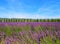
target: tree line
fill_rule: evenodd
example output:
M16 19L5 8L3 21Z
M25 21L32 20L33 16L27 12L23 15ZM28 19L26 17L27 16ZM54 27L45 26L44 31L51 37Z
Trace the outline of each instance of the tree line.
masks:
M0 18L0 22L60 22L60 19L25 19L21 18L23 19L17 18Z

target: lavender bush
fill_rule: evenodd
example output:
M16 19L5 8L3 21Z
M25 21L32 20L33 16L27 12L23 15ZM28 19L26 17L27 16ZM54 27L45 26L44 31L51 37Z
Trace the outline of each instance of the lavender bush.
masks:
M0 22L0 44L60 44L60 22Z

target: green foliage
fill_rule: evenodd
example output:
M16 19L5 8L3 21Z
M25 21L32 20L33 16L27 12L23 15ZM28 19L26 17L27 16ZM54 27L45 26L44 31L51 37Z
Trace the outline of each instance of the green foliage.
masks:
M25 19L21 18L23 19L14 18L8 19L10 18L0 18L0 22L60 22L60 19Z

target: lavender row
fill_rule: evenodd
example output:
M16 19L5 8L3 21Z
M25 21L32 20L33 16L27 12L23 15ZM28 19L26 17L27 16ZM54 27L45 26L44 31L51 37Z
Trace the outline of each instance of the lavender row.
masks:
M51 44L53 43L57 43L58 40L60 41L60 30L59 31L53 31L51 32L48 30L43 31L42 30L38 32L28 31L27 33L26 31L22 31L22 32L16 33L14 31L11 36L8 36L4 33L3 32L0 32L0 43L2 43L2 41L5 41L3 42L4 44L17 44L18 43L18 44L42 44L44 42L44 43L50 44L48 42L51 42ZM48 40L46 40L48 38ZM47 42L47 41L49 41ZM42 41L43 40L43 41Z
M60 41L59 43L60 39L60 23L58 22L1 22L0 25L0 44L60 44Z

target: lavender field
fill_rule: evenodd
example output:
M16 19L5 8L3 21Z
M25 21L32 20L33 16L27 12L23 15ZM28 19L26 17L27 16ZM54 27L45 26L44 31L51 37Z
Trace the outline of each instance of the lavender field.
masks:
M60 22L0 22L0 44L60 44Z
M60 44L60 0L0 0L0 44Z

